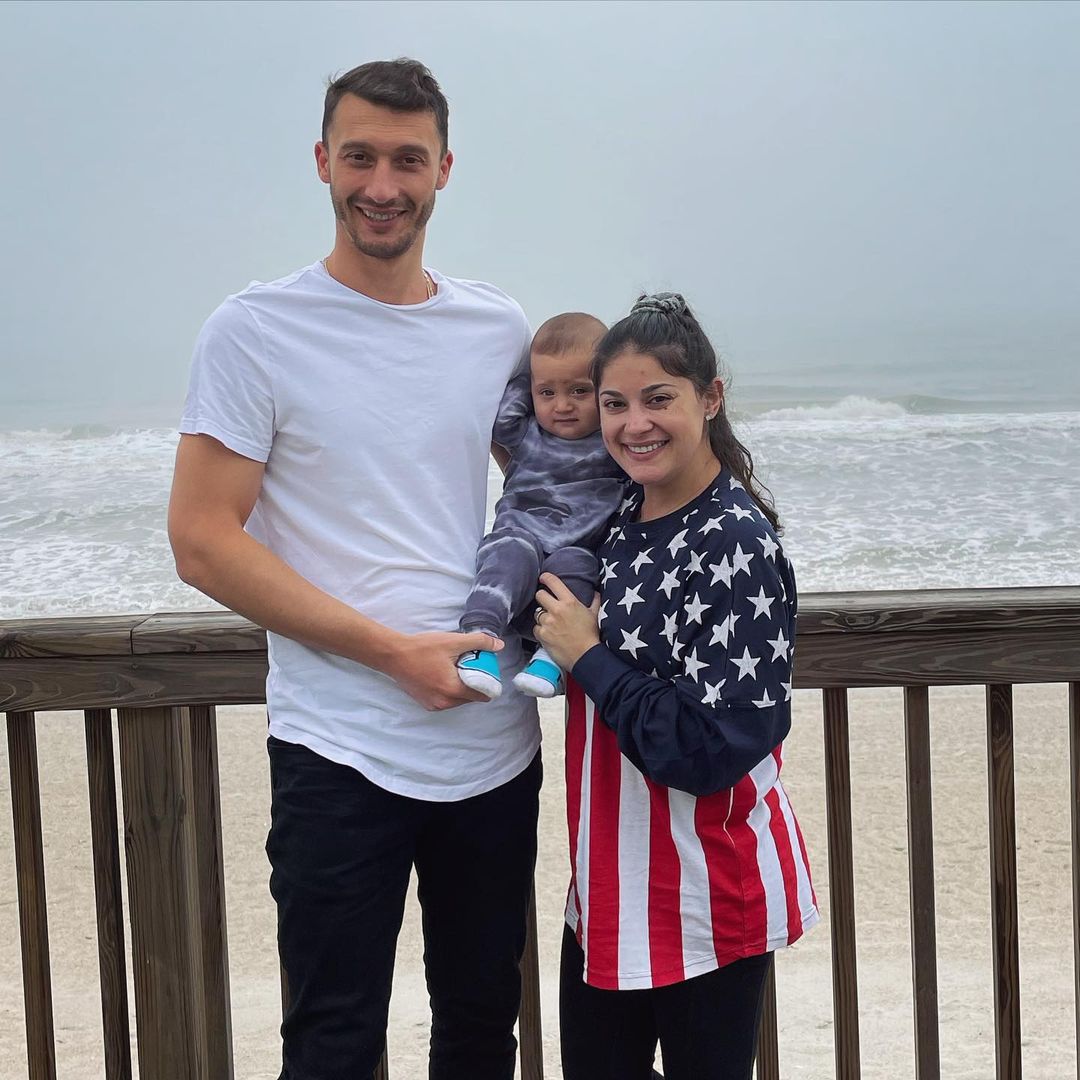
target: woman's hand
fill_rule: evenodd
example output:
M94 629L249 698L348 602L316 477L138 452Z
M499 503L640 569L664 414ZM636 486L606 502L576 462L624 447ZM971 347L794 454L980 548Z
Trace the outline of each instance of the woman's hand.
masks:
M599 594L595 595L591 606L586 608L557 576L546 572L539 579L543 588L536 593L537 607L534 634L535 638L550 654L563 670L569 672L580 657L600 641L598 626Z

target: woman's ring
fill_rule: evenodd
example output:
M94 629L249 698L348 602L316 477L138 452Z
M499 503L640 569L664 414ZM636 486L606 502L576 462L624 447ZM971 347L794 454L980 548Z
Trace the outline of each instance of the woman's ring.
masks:
M534 623L539 623L541 615L545 613L545 609L541 606L538 605L535 610L534 615Z

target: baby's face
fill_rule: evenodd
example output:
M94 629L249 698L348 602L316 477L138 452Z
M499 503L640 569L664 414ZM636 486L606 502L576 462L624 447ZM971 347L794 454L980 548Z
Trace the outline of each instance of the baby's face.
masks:
M570 440L581 439L597 431L600 425L599 413L594 386L588 376L591 352L583 349L555 355L533 353L530 358L532 399L535 416L541 428L553 435Z

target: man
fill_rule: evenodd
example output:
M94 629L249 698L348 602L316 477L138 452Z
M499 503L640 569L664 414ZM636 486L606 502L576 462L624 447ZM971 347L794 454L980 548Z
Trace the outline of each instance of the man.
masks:
M384 1044L395 945L411 868L417 871L433 1017L430 1076L439 1080L512 1077L521 956L533 864L540 769L538 724L533 706L515 693L489 703L458 680L454 661L464 650L500 647L489 635L452 633L470 585L484 521L489 435L505 382L525 364L530 330L520 307L493 286L447 278L422 266L426 225L451 171L446 100L426 67L405 59L361 65L329 85L315 158L337 216L334 248L326 259L273 283L253 285L225 301L206 323L196 347L170 506L170 535L181 578L269 630L268 739L272 780L272 823L267 845L289 1004L283 1024L283 1080L352 1080L372 1076ZM507 669L519 664L519 645L509 640L501 655Z

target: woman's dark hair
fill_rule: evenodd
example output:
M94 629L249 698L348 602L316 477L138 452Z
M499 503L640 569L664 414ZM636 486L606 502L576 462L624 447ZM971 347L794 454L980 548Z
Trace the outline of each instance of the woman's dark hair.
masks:
M403 112L430 111L433 115L445 155L448 145L448 103L432 73L425 65L413 59L403 57L394 60L370 62L356 67L330 81L325 95L322 128L322 142L326 143L329 126L338 103L347 94L351 94L375 105Z
M716 353L699 323L683 297L675 292L640 296L627 316L614 324L597 344L590 368L590 377L599 391L603 373L612 360L621 353L632 351L653 357L669 375L688 379L699 393L705 393L720 374ZM707 427L712 452L750 494L778 534L782 530L770 491L754 478L752 454L735 436L722 401L720 407Z

